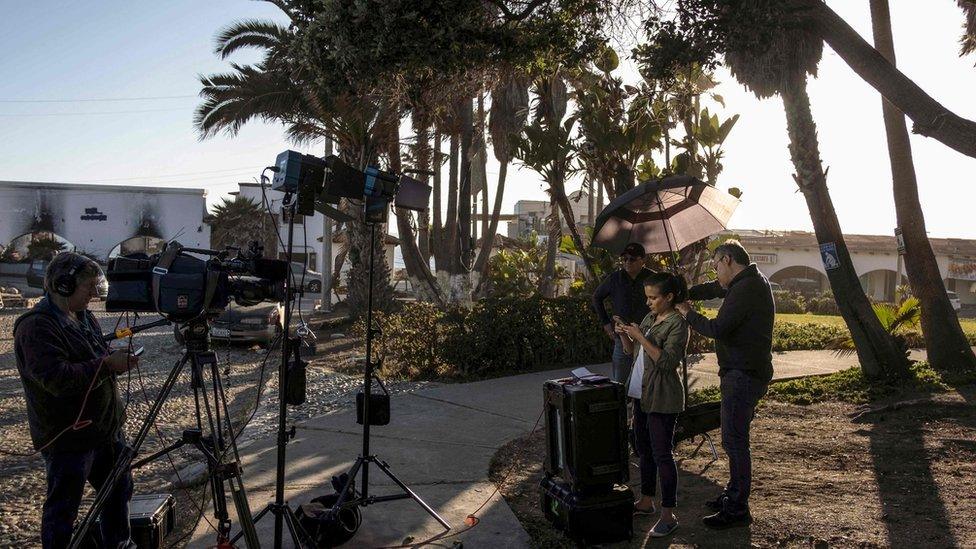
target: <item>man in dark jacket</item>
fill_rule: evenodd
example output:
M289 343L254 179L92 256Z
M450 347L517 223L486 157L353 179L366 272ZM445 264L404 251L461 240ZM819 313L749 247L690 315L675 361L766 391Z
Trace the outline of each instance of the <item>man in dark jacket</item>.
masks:
M685 302L675 306L694 330L707 337L714 338L720 375L722 444L729 458L730 479L723 493L715 500L705 505L715 513L702 519L706 525L717 529L748 525L752 520L748 504L751 482L751 457L749 445L749 429L757 403L765 394L773 374L771 348L775 306L768 281L750 260L747 252L737 240L729 240L718 247L713 254L718 281L695 286L688 291L692 300L725 298L715 319L709 319L696 312Z
M46 463L47 491L42 513L41 538L44 549L68 546L86 481L99 490L125 445L122 429L124 418L114 376L136 365L139 359L123 351L110 351L102 338L98 322L86 306L98 295L97 284L101 273L97 264L81 255L65 252L55 257L48 266L44 280L45 296L33 309L17 319L14 329L16 363L25 389L28 422L33 444ZM126 473L116 484L100 516L100 547L118 548L130 546L128 503L132 493L132 476Z
M631 370L633 357L625 353L620 338L614 331L614 323L607 311L604 302L609 296L614 316L620 317L625 324L640 323L649 311L644 293L643 281L654 272L644 266L646 254L643 246L637 243L629 243L620 255L621 268L607 275L595 291L592 298L592 307L598 316L604 331L614 343L612 358L612 379L620 383L627 383Z

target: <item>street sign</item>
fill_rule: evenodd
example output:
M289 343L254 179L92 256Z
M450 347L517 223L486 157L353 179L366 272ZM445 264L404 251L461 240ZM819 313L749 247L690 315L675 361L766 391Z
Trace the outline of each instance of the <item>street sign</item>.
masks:
M840 267L839 258L837 253L836 244L833 242L828 242L820 245L820 250L823 264L826 270L833 270Z

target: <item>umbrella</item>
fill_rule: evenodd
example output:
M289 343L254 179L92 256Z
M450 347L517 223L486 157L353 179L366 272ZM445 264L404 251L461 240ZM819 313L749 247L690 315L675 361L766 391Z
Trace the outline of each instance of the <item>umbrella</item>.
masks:
M695 242L713 235L724 229L739 202L737 198L690 176L673 176L643 183L612 200L596 218L592 246L603 248L615 254L621 253L626 245L633 242L641 244L649 254L677 251Z

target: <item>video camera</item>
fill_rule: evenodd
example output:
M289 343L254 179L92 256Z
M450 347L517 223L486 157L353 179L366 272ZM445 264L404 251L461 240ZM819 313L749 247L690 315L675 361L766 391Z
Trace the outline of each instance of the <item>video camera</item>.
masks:
M262 258L261 249L254 241L247 250L238 250L237 257L227 258L231 249L220 251L204 249L185 248L175 241L166 245L162 252L150 256L135 254L115 258L109 262L106 274L109 286L105 307L108 312L154 312L173 322L184 322L218 314L226 308L232 298L238 305L253 305L263 301L278 302L285 300L284 282L289 273L287 261ZM207 256L204 260L191 254Z
M275 174L272 181L272 189L284 192L297 194L296 213L309 216L318 210L331 217L338 213L334 208L328 208L326 204L338 204L341 197L364 200L364 221L371 223L385 223L387 210L391 201L397 207L426 212L431 191L429 186L406 175L398 175L380 170L373 166L360 170L343 162L336 156L332 155L322 158L289 150L279 154L276 159Z

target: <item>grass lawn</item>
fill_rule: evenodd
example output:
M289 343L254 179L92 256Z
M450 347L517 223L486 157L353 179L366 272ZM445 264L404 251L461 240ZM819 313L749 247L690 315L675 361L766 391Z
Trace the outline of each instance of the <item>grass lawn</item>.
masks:
M776 321L780 322L801 323L812 323L837 326L840 327L847 327L842 317L833 315L794 314L776 313ZM976 333L976 319L960 319L960 323L964 332L969 333ZM705 309L706 316L713 317L717 314L717 309Z

